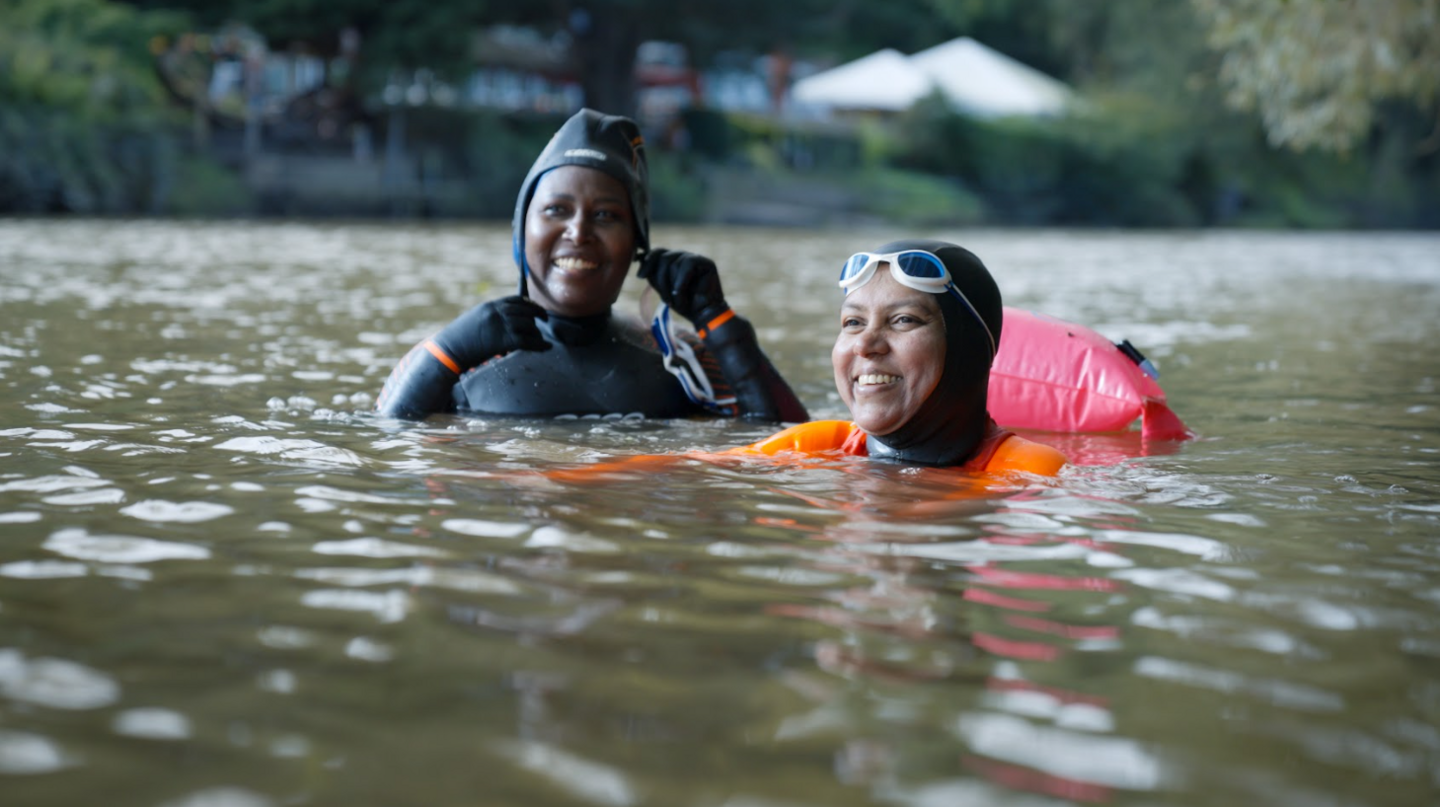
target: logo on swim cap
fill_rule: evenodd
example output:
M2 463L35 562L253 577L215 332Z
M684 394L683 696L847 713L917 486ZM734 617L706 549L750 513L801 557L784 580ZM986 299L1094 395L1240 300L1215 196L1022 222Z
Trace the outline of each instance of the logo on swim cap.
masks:
M576 148L574 149L569 149L563 152L562 156L567 158L574 157L580 157L604 161L606 158L606 154L596 150L584 148Z

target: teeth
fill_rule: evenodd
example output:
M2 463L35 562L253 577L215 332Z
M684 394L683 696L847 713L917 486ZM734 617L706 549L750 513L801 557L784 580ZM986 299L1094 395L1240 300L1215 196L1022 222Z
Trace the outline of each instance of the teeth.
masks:
M875 373L858 375L857 381L861 386L870 385L881 385L891 383L899 380L899 377L885 374L876 374Z
M554 265L564 270L590 270L596 268L598 264L581 258L571 257L560 257L553 260Z

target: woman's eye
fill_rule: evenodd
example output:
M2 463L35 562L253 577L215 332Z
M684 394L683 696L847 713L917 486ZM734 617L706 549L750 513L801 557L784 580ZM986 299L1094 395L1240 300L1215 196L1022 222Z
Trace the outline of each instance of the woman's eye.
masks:
M552 204L544 207L544 211L547 215L554 216L562 216L566 214L566 209L563 205L557 204Z
M842 328L851 329L863 327L863 323L858 318L851 317L842 319Z

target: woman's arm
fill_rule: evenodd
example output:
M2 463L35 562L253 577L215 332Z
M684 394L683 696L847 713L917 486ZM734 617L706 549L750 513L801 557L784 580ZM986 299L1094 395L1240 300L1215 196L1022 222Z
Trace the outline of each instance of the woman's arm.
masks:
M428 415L456 411L451 389L461 374L495 356L517 350L547 351L551 346L540 333L535 320L548 318L546 310L526 298L511 296L479 305L459 317L438 333L413 347L394 368L377 399L377 411L384 416L409 419L422 419Z

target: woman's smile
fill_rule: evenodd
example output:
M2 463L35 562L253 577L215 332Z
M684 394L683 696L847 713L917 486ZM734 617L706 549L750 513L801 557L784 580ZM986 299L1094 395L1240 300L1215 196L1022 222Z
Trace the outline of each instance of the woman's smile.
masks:
M944 364L946 346L944 320L934 295L904 286L892 278L887 264L881 263L873 279L847 296L841 311L841 328L831 355L837 388L854 421L869 434L882 436L897 430L913 417L938 384Z
M618 180L595 169L566 164L541 176L525 219L525 255L531 274L530 294L545 309L566 316L590 316L606 312L617 299L634 256L636 231L631 208L624 186Z

